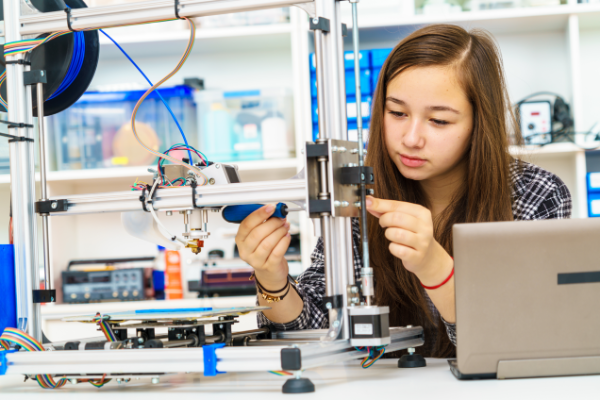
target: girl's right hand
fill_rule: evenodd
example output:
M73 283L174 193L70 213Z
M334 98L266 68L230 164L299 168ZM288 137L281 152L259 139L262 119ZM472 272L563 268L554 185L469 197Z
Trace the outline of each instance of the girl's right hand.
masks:
M285 285L288 277L288 264L284 257L292 238L289 233L290 225L285 219L275 218L270 218L275 210L275 205L269 204L257 210L244 219L240 225L235 241L238 247L240 258L254 268L257 279L265 289L277 290Z

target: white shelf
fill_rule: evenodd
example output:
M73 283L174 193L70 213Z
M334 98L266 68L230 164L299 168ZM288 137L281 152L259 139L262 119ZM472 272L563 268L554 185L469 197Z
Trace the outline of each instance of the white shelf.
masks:
M193 53L203 54L208 53L231 53L265 49L274 49L291 48L291 23L218 28L197 28ZM153 30L151 24L131 27L108 29L107 33L133 57L156 57L158 53L162 56L182 53L189 38L189 31L186 27L173 30L157 29ZM119 58L123 56L119 49L100 32L100 41L101 55L103 59Z
M553 143L548 145L540 146L529 145L525 146L511 146L509 150L513 156L544 155L567 155L580 153L584 154L585 150L573 143Z
M359 22L361 29L365 31L383 29L382 34L389 36L406 32L404 28L417 27L423 25L440 23L455 24L468 28L483 28L495 34L541 32L565 30L567 26L569 15L579 15L582 21L582 28L595 28L600 27L600 4L576 4L545 7L529 7L466 12L437 15L402 15L401 10L384 14L376 13L370 13L361 14ZM391 32L390 28L398 28ZM351 23L351 18L345 22Z

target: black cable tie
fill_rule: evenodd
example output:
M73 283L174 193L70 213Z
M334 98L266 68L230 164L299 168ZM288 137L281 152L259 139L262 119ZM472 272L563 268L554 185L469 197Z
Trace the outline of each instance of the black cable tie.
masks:
M173 241L177 240L176 239L176 236L174 236L170 239Z
M174 0L174 15L175 15L177 19L183 19L179 14L179 0Z
M64 10L66 14L66 20L68 28L71 32L78 32L74 30L71 25L71 16L72 16L71 12L71 8L67 6Z
M4 63L8 65L13 64L18 64L31 66L31 62L23 59L18 59L20 60L7 61Z

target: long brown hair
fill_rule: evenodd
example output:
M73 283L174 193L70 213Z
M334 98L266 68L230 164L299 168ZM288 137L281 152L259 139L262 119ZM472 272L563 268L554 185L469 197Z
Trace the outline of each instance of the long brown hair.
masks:
M490 35L480 30L467 31L460 27L451 25L431 25L415 31L396 46L382 68L374 99L366 163L375 170L375 196L384 199L398 200L428 206L428 201L419 183L402 176L388 154L384 136L384 116L387 85L404 70L413 67L441 66L454 67L458 74L459 80L473 108L473 129L469 146L465 155L467 171L464 183L445 211L434 219L434 237L452 256L452 226L457 223L512 220L510 174L511 158L508 151L508 132L520 137L510 108L503 74L501 56ZM371 262L376 276L376 303L390 305L390 326L422 325L425 329L426 345L417 351L426 356L444 357L453 356L454 346L449 342L442 319L434 320L425 294L416 276L404 268L401 261L388 251L389 243L376 218L369 216L368 227Z

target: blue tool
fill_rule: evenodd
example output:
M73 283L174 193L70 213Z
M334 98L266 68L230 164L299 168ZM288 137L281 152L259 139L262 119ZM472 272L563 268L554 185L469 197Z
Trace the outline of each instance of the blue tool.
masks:
M260 204L250 204L246 205L242 205L228 206L223 209L222 213L223 217L227 222L234 223L240 223L253 212L264 206ZM274 212L271 217L280 218L286 218L290 210L288 208L286 204L282 203L278 203Z

